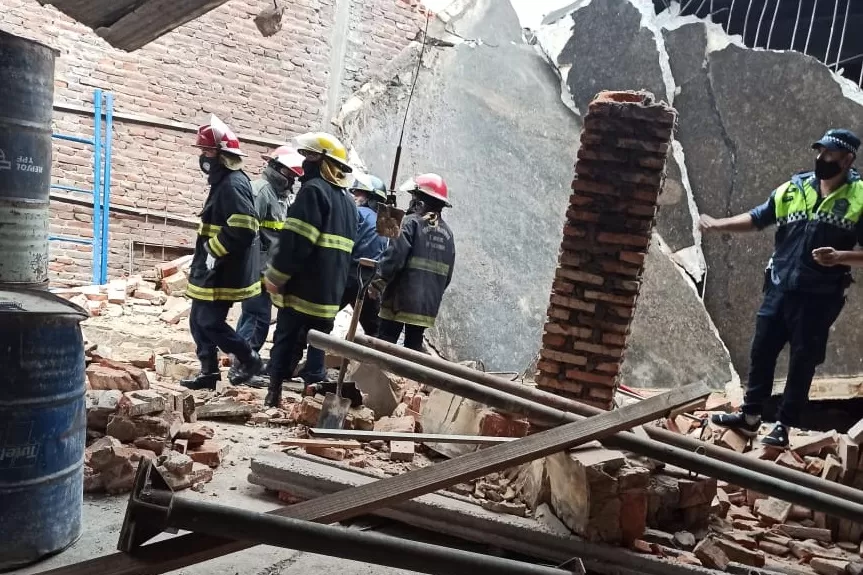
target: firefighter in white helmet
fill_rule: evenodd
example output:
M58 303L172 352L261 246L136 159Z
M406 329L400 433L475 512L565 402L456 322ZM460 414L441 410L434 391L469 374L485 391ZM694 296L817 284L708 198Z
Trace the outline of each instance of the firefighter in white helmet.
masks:
M309 133L295 138L296 149L304 155L302 185L294 203L290 208L264 279L265 285L279 311L269 367L270 385L265 402L267 406L280 406L282 382L292 376L302 356L308 330L313 329L326 333L331 331L348 278L352 252L357 232L358 212L353 200L347 190L351 184L350 167L347 163L347 150L337 138L327 133Z
M261 369L260 355L225 321L232 304L256 297L261 291L259 255L255 242L259 226L249 179L242 169L243 152L234 133L216 116L212 116L210 123L199 128L195 146L201 149L199 164L201 171L206 175L210 190L202 210L196 246L190 270L187 296L192 299L190 327L201 365L200 374L181 383L192 389L215 389L220 377L218 355L219 349L236 357L240 364L236 382L241 383L250 379Z
M302 165L304 158L291 146L285 145L277 148L271 154L262 156L267 162L260 178L252 182L252 186L259 223L260 258L262 273L266 270L270 254L274 253L280 231L283 227L290 195L293 191L296 179L303 175ZM268 293L262 289L261 295L242 301L242 312L237 325L237 333L246 340L255 351L259 353L267 337L271 321L272 302ZM228 375L229 381L234 382L239 371L239 361L235 360ZM260 382L257 377L247 382L251 385Z

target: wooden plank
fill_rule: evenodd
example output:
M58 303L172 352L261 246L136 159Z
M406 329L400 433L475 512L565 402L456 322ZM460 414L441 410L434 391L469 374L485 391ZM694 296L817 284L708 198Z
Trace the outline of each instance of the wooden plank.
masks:
M596 440L656 419L678 407L710 393L705 384L699 383L680 388L622 408L525 437L509 443L491 447L421 469L276 510L271 512L282 516L325 523L330 523L348 519L458 483L537 459L565 449ZM143 546L134 556L118 553L45 572L43 575L158 575L249 548L255 544L196 534L191 534Z
M504 437L461 435L454 435L422 433L377 432L373 431L342 430L311 428L307 431L311 437L338 439L340 438L353 439L364 442L379 440L386 441L402 441L448 443L476 444L483 445L494 445L512 442L518 438Z
M279 441L272 445L305 447L326 448L362 449L362 444L354 440L338 440L313 438L309 439L299 438L290 438L290 439Z

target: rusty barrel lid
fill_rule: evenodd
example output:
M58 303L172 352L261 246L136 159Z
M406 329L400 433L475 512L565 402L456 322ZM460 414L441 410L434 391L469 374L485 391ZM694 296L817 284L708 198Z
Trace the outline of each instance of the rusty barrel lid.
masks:
M50 292L44 290L0 288L0 321L10 319L15 316L28 317L62 318L75 319L82 321L89 317L89 313L79 306L64 299Z

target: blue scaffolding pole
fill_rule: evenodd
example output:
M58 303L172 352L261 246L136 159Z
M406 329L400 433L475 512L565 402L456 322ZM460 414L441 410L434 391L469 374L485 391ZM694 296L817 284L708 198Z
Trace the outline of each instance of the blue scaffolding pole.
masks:
M49 236L49 240L92 246L92 283L101 285L107 282L107 271L110 201L111 163L113 128L113 93L103 94L101 89L94 90L94 134L92 139L73 135L56 133L51 135L55 139L93 146L93 189L88 189L66 185L52 184L50 188L69 192L89 194L93 199L93 239L75 236ZM105 124L103 133L103 116Z

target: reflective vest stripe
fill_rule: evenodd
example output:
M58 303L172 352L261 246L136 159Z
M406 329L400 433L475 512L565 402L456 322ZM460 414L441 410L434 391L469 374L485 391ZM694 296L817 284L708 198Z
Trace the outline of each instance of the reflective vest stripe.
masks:
M266 270L265 275L274 283L281 284L285 283L289 280L291 276L280 271L275 268L270 264Z
M197 286L189 284L186 291L186 295L193 299L205 301L237 301L251 298L261 293L261 286L260 281L245 288L212 288Z
M322 234L317 243L318 246L325 248L337 249L346 252L351 253L355 242L349 238L341 236L329 234Z
M415 314L403 312L395 312L388 308L381 308L379 315L381 319L422 327L431 328L435 326L435 317L418 314Z
M311 243L316 244L322 233L315 227L301 220L294 218L287 218L283 225L283 229L291 231L309 240Z
M284 222L280 221L268 220L264 220L260 222L260 227L270 229L276 230L280 230L284 228Z
M219 240L217 236L213 236L209 241L208 244L213 254L217 257L223 257L229 254L227 250Z
M247 229L257 232L259 228L258 220L252 216L241 214L232 214L227 221L227 225L231 227Z
M272 303L280 308L290 308L307 315L325 319L331 319L335 318L339 311L339 305L330 305L313 303L293 295L271 294Z
M444 276L449 276L450 267L449 264L420 257L411 257L407 263L407 268L421 270Z
M221 230L221 226L210 224L199 223L197 230L198 235L210 238L211 237L215 237Z

